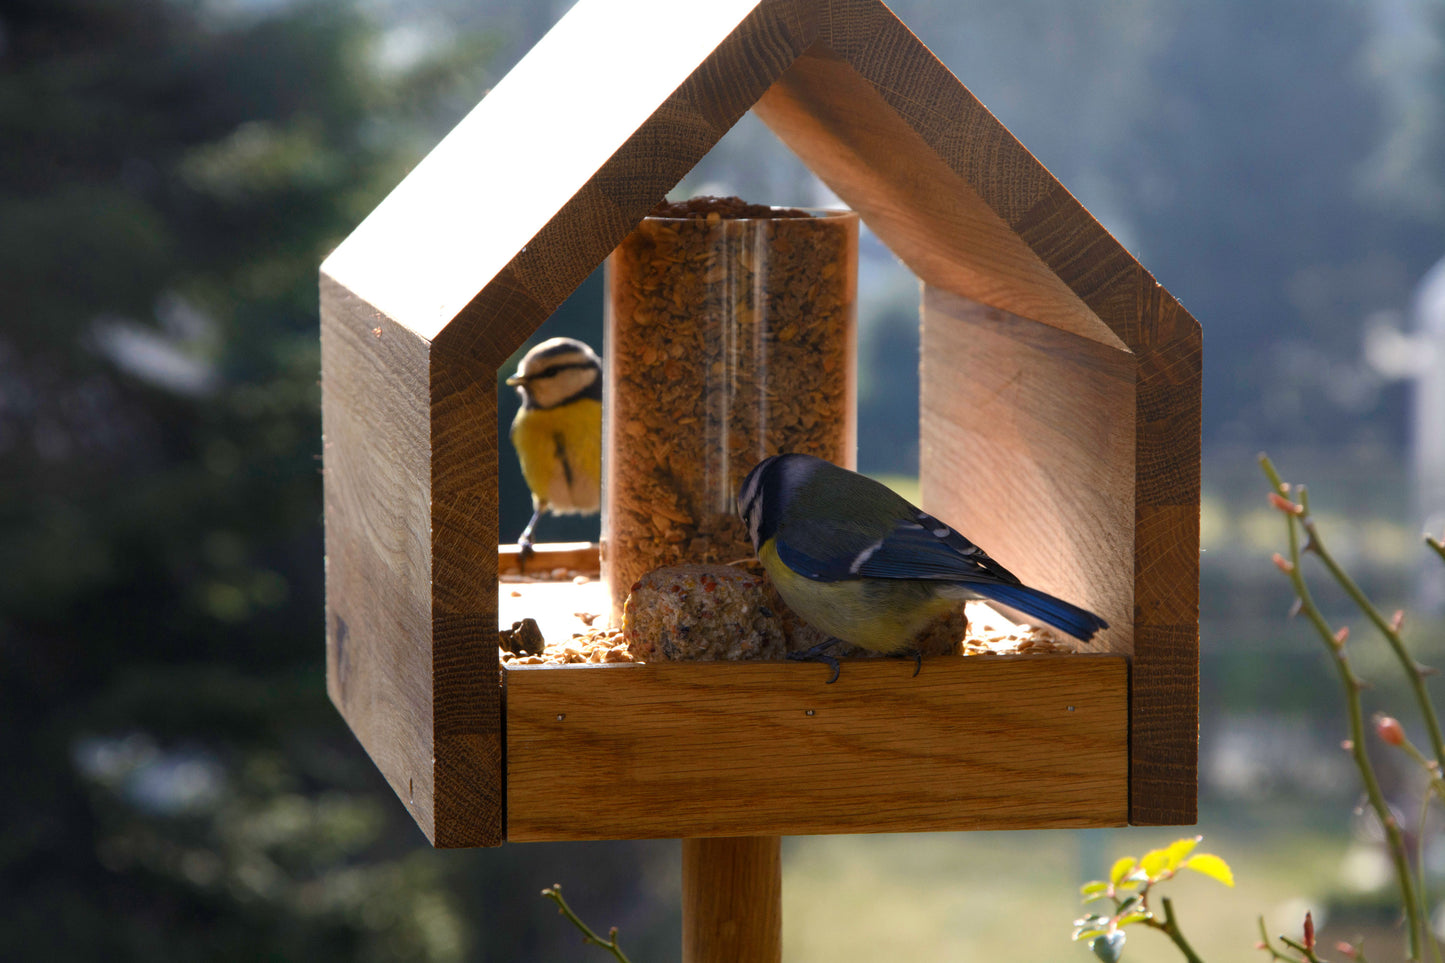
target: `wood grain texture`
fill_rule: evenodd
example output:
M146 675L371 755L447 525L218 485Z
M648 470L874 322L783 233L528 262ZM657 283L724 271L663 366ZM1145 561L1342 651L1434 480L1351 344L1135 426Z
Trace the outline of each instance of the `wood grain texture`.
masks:
M920 482L923 507L958 528L1023 581L1101 614L1111 626L1094 637L1092 651L1133 654L1134 384L1132 355L1062 330L926 286L923 292L920 358Z
M330 697L388 781L429 838L434 836L430 557L428 530L430 478L427 395L427 346L323 275L321 291L322 393L326 571L327 686Z
M780 838L775 836L682 839L683 963L780 963L782 956L782 878Z
M322 369L327 568L328 692L427 837L437 846L497 845L502 839L500 693L496 645L496 373L445 361L429 345L323 274L322 285Z
M1137 272L1137 317L1150 320L1138 347L1135 510L1135 637L1131 715L1131 823L1163 825L1191 824L1197 820L1198 698L1199 686L1199 548L1202 405L1202 339L1199 325L1140 267Z
M1101 613L1112 627L1095 638L1094 649L1133 656L1131 821L1142 824L1187 824L1196 820L1198 707L1199 343L1167 339L1162 350L1117 351L1066 332L924 286L921 346L920 469L923 505L969 535L1024 580Z
M497 631L498 453L495 370L447 355L439 345L433 345L430 383L432 467L431 483L432 639L433 714L436 737L436 846L496 845L503 839L501 773L502 745Z
M825 686L826 667L791 663L687 663L504 669L507 749L507 839L517 841L617 838L775 835L1119 825L1127 820L1127 663L1121 656L928 658L915 679L911 663L895 660L845 661L839 682Z

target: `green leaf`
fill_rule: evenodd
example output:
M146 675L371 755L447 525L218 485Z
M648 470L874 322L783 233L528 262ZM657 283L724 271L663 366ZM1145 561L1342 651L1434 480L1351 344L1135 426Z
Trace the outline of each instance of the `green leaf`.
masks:
M1168 866L1168 853L1166 849L1155 849L1146 853L1140 861L1139 867L1148 879L1152 880L1157 878Z
M1234 879L1232 871L1226 862L1216 855L1206 853L1192 856L1184 863L1184 867L1206 875L1230 887L1234 887Z
M1131 924L1148 920L1154 918L1151 912L1135 912L1123 916L1117 920L1116 926L1121 928Z
M1081 895L1088 896L1103 893L1107 891L1110 884L1105 881L1096 880L1085 884L1080 889Z
M1107 928L1100 926L1094 926L1090 927L1080 927L1075 930L1073 936L1073 940L1078 941L1092 939L1104 933Z
M1116 930L1096 937L1090 942L1089 947L1096 957L1104 963L1117 963L1121 956L1126 939L1125 932Z
M1109 882L1117 885L1133 869L1137 862L1134 857L1125 857L1118 858L1112 867L1109 876Z
M1190 854L1201 840L1202 836L1195 836L1180 839L1169 845L1166 850L1167 858L1167 868L1172 871L1178 869L1181 864Z

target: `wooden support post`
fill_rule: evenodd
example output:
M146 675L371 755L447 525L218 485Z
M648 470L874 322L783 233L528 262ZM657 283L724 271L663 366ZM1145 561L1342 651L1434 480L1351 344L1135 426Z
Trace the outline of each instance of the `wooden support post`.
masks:
M683 963L781 963L781 894L782 890L780 836L682 839L683 954Z

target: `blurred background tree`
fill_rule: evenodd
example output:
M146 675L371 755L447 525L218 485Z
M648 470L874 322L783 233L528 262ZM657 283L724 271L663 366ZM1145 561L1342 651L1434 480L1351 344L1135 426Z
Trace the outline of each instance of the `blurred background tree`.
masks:
M165 0L13 0L0 9L0 453L0 669L5 791L0 798L0 954L11 959L536 959L560 939L535 891L563 873L544 848L524 855L544 875L523 884L514 853L484 861L432 856L325 699L322 667L317 265L485 85L496 41L474 30L420 46L349 5L322 3L216 5ZM613 854L581 883L601 888L612 916L636 919L657 902L635 898L645 856Z
M473 853L431 853L324 697L316 268L326 254L571 4L456 0L9 0L0 5L0 678L6 792L0 795L0 955L18 958L570 959L581 949L536 891L558 880L587 919L617 925L636 960L676 956L677 851L669 842L512 847ZM1313 715L1328 676L1307 639L1280 641L1286 594L1266 568L1277 526L1258 522L1254 449L1268 446L1320 485L1340 521L1337 549L1386 606L1415 545L1402 485L1408 389L1372 369L1359 352L1364 319L1405 309L1415 281L1445 250L1445 10L1437 0L1280 0L1266 4L1040 0L896 0L893 8L1206 326L1204 815L1230 827L1205 830L1227 851L1225 832L1298 826L1301 804L1333 813L1349 775L1320 760L1337 735ZM1029 958L1030 928L1002 922L1000 887L1032 878L1016 861L1024 847L1068 914L1077 872L1041 854L1103 849L1096 835L1053 834L935 839L789 841L789 949L805 958L942 958L955 938L976 958ZM860 467L877 474L916 472L916 284L878 244L865 239L860 344ZM780 204L830 203L828 192L752 118L745 118L676 191L725 191ZM594 275L543 330L601 340L601 282ZM962 925L954 914L916 911L974 872L993 912ZM503 458L502 537L515 537L530 511L518 471ZM589 537L596 521L542 529L545 539ZM886 954L853 927L892 927ZM987 942L996 923L1012 942L1004 953ZM1269 823L1273 805L1291 807L1288 821Z

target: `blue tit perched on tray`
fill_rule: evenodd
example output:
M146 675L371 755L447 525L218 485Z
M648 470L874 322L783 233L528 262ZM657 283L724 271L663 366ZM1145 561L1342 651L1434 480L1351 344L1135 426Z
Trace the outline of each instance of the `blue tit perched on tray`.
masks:
M587 344L571 338L551 338L536 345L524 355L515 373L505 383L515 387L523 403L510 428L510 437L532 496L534 514L517 541L524 558L531 553L532 536L541 514L590 514L598 511L600 503L601 459L602 371L599 357Z
M876 481L802 453L768 457L754 467L741 485L736 505L759 558L782 598L803 620L833 638L793 657L826 662L837 679L838 661L822 653L839 639L875 652L917 656L910 643L929 623L975 598L996 601L1085 641L1107 625L1102 617L1024 584L965 537Z

